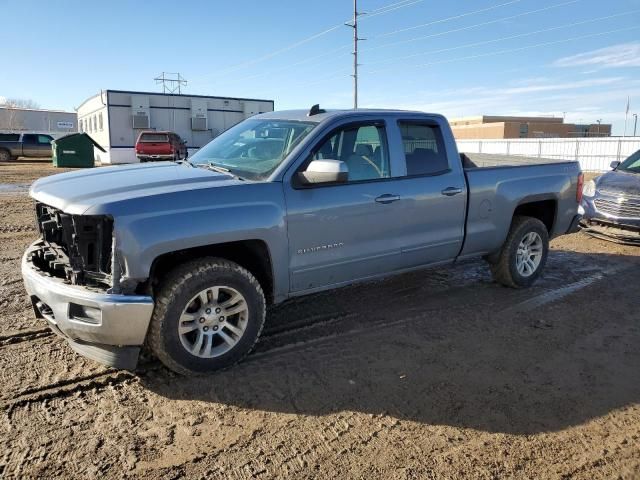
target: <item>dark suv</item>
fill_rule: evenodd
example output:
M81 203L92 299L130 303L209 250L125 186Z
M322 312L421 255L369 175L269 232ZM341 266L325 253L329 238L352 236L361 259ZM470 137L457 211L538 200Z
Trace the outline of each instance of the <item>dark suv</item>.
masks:
M186 141L182 140L176 133L168 131L142 131L139 135L135 145L136 155L140 162L163 160L182 160L187 158L188 154L186 146Z

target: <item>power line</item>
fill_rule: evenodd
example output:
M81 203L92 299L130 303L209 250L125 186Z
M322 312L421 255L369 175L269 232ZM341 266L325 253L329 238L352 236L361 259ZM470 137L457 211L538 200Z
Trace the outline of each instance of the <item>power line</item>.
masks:
M441 49L416 53L409 55L390 58L367 63L370 65L374 65L413 58L425 55L441 53L460 49L474 47L507 40L515 39L565 28L568 28L627 15L640 12L640 9L620 13L581 21L547 28L534 31L477 42Z
M320 32L293 43L280 49L274 51L257 58L234 65L217 72L200 76L195 78L203 78L213 76L219 76L259 63L296 48L343 27L344 23L340 23L332 26ZM388 13L392 11L419 3L425 0L406 0L403 2L396 2L372 11L368 16L371 17Z
M509 49L501 50L479 54L460 57L438 61L408 66L403 68L419 68L461 61L494 56L546 46L558 44L615 33L639 29L640 26L633 26L624 28L611 30L567 38L554 41L546 42ZM324 84L328 80L335 78L343 77L346 73L338 73L316 79L317 81L297 85L307 87L319 84ZM365 72L372 74L397 69L397 67L391 67L387 68ZM286 88L291 89L291 85Z
M257 78L288 70L293 67L299 66L333 54L354 44L348 43L336 48L291 64L265 72L261 72L251 75L242 77L242 80L245 80ZM511 1L482 9L463 13L462 14L437 20L430 23L412 27L403 30L409 30L430 25L444 22L488 11L522 1L523 0L511 0ZM362 19L366 19L390 11L389 7L397 7L395 9L412 5L419 2L415 0L403 0L374 10L366 14ZM390 32L380 35L372 37L374 39L394 34L401 31ZM348 55L347 53L340 55L340 57ZM360 15L365 15L362 11ZM198 83L197 81L191 83Z
M522 0L511 0L511 1L504 3L477 10L472 11L457 15L441 19L436 20L426 23L393 31L371 37L374 38L380 38L408 31L454 20L466 17L472 15L489 11L517 3L518 3Z
M425 0L411 0L403 2L397 2L396 4L392 4L373 11L368 13L366 18L370 18L397 10L401 8L407 7L419 3L423 2ZM394 8L386 8L388 7L392 7L397 4ZM379 11L383 9L385 11ZM401 3L402 5L397 5Z
M637 29L640 28L640 26L633 26L635 27L630 27L583 35L570 38L530 45L526 46L503 50L468 56L449 59L439 61L413 65L404 67L405 68L417 68L449 63L460 61L499 55L509 53L545 46L553 45L587 38L591 38L604 35ZM396 68L398 67L391 67L387 68L365 72L371 74L385 71Z
M576 3L581 0L570 0L564 2L533 10L514 15L513 15L476 24L427 35L412 38L400 41L383 44L364 50L365 52L386 47L393 46L430 38L436 37L467 30L479 27L497 23L502 21L509 20L536 13Z

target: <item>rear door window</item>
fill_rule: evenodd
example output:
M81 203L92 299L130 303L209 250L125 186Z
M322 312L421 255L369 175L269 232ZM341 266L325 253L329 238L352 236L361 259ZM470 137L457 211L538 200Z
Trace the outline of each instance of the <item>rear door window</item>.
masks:
M169 140L167 135L165 134L147 133L149 134L143 134L140 138L140 142L168 142Z
M407 176L424 175L435 175L447 172L450 168L444 147L443 137L439 127L435 125L416 123L409 121L399 121L399 127L401 132L404 150L407 172Z
M33 144L37 143L37 137L39 136L32 134L25 134L23 137L23 143L29 144Z
M15 142L19 141L19 134L0 134L0 141L5 142Z

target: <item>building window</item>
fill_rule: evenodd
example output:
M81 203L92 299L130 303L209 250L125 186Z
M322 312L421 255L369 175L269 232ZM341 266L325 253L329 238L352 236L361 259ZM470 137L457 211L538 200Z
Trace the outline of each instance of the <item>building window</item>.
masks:
M528 130L528 124L524 123L520 124L520 130L519 135L520 133L520 138L527 138L528 136L529 131Z
M98 117L99 129L101 132L103 129L103 116L102 112L100 112Z
M93 118L93 131L96 132L97 132L97 124L96 115L94 114L92 118Z

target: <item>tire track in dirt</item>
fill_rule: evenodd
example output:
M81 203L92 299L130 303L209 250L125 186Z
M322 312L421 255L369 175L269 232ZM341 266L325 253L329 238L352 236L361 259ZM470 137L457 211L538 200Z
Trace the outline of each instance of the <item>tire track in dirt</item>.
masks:
M498 313L499 316L508 316L522 312L527 312L544 305L550 303L560 300L567 296L591 285L594 283L604 279L605 277L617 274L634 267L629 265L621 265L609 268L596 273L564 286L553 289L548 289L542 293L503 310Z
M46 328L34 329L0 335L0 349L4 346L18 343L22 342L31 341L52 336L54 334L48 327L44 327Z
M33 232L37 231L36 227L32 225L27 225L21 224L23 225L0 225L0 233L20 233Z

